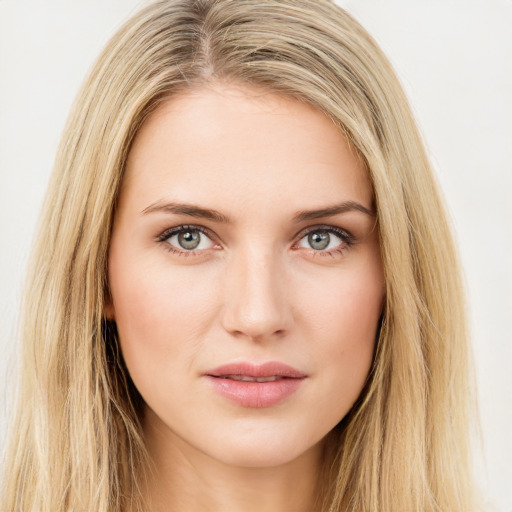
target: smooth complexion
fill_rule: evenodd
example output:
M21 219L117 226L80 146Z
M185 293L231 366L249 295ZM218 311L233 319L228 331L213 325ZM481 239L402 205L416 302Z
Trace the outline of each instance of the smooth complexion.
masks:
M305 103L268 91L244 85L217 83L188 90L169 99L152 114L138 133L130 153L115 218L109 256L109 281L112 299L106 315L117 323L122 351L131 377L145 401L144 433L155 467L145 490L153 511L310 511L322 455L322 440L349 411L362 389L370 369L383 301L384 283L371 187L363 165L350 149L341 133L325 115ZM244 363L257 368L266 363L283 363L304 375L294 390L268 403L259 401L237 401L219 391L213 370L231 363Z

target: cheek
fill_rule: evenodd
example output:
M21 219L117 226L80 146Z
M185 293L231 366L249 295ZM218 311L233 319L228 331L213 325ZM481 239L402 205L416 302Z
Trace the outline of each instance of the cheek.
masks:
M318 333L323 338L344 340L338 345L355 344L365 340L373 341L376 328L381 314L384 294L383 275L379 264L357 266L353 268L343 268L336 272L331 273L327 278L312 279L306 288L308 293L302 294L303 305L302 310L306 314L313 331Z
M344 415L360 394L371 366L384 295L383 276L379 261L374 264L353 268L342 268L328 280L323 280L324 286L319 285L320 280L308 288L308 294L303 296L304 304L303 310L307 316L304 321L308 326L309 338L313 340L314 356L320 367L319 377L323 379L326 391L326 397L333 403L337 403L340 417Z
M214 310L215 302L212 289L200 284L208 281L207 277L202 278L196 275L192 281L190 271L186 272L186 267L170 267L166 262L165 254L142 260L124 250L122 258L113 243L109 263L109 280L114 306L115 316L123 355L133 380L141 383L151 380L149 373L156 375L161 366L165 376L175 366L188 366L202 332L206 331Z

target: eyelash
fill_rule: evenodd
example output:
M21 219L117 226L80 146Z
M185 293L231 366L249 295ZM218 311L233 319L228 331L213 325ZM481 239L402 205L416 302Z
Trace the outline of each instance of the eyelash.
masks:
M354 244L355 240L352 234L345 230L334 226L323 225L319 225L308 228L300 233L298 240L300 241L306 236L313 232L322 231L335 235L343 241L341 245L329 251L311 249L313 257L324 257L328 256L333 257L338 254L341 254ZM213 234L208 230L201 226L193 225L183 225L166 230L156 237L156 241L164 244L164 248L170 252L183 257L195 256L205 249L198 250L182 251L176 248L166 241L172 236L190 230L199 231L210 239L214 238Z
M183 225L177 227L166 230L157 237L157 242L164 242L164 249L179 256L187 257L196 255L202 251L194 250L187 251L185 250L181 251L173 246L166 241L172 236L190 230L198 231L200 232L212 240L213 237L211 233L203 227L194 225Z
M342 254L347 250L355 243L355 239L352 234L345 230L334 226L323 225L319 225L308 228L300 233L299 237L299 241L311 233L321 231L336 235L340 239L342 243L337 247L328 251L310 249L313 257L334 257Z

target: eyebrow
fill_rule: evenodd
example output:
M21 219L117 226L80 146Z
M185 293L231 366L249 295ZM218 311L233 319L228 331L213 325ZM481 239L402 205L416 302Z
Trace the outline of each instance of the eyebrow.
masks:
M156 202L143 210L142 213L147 214L157 212L170 213L172 214L187 215L192 217L203 218L220 223L224 223L228 224L233 223L231 219L218 211L213 209L204 208L196 205L191 204L170 202L168 203Z
M358 211L374 218L376 214L373 208L368 208L357 202L349 200L336 205L331 206L316 210L306 210L297 212L292 218L293 222L297 223L318 218L334 216L335 215L353 211Z
M229 217L214 209L204 208L197 205L186 203L166 202L168 203L156 202L142 210L142 214L147 214L157 212L175 214L207 219L218 223L231 224L234 222ZM376 214L373 208L368 208L357 202L348 200L338 204L315 210L302 210L295 213L292 218L293 223L298 223L319 218L328 217L353 211L358 211L369 216L374 217Z

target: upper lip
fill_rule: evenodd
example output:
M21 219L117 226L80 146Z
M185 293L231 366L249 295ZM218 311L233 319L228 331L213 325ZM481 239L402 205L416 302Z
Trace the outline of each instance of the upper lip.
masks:
M297 369L283 363L272 361L261 364L257 364L246 362L238 362L226 364L218 367L205 373L206 376L220 377L230 375L237 375L251 377L271 377L276 376L292 378L304 378L308 375Z

